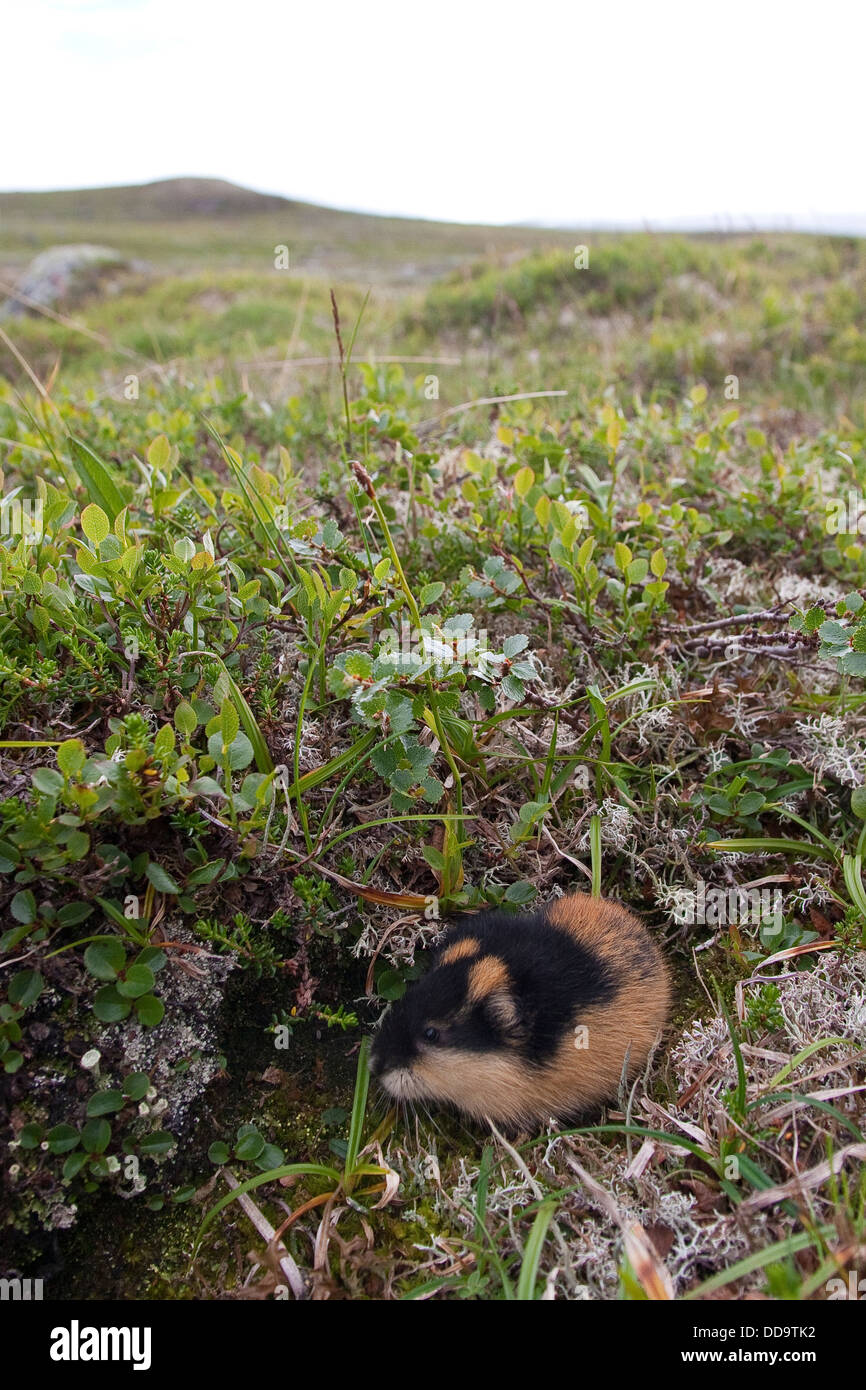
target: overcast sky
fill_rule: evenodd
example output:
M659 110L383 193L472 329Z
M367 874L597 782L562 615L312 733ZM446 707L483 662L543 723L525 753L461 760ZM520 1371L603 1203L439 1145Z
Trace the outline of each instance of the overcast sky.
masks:
M562 224L733 218L827 224L832 217L865 221L863 72L866 7L854 0L805 4L758 0L691 0L501 3L471 0L338 0L230 0L24 0L6 7L2 28L3 65L0 187L10 190L103 186L194 174L225 178L260 190L339 207L466 221L539 221Z

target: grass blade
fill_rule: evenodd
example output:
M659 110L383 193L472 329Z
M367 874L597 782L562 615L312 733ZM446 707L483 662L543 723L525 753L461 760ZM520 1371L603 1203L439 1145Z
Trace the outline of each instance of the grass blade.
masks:
M71 435L70 442L73 452L75 469L91 503L97 504L107 514L112 526L118 514L126 504L122 495L109 469L87 444Z
M273 1182L283 1177L299 1175L313 1175L327 1178L336 1188L341 1178L337 1171L324 1165L312 1163L300 1163L281 1166L257 1175L240 1184L216 1202L203 1219L196 1234L193 1247L193 1258L196 1255L204 1235L218 1214L241 1195L269 1182Z
M745 838L707 842L704 847L719 852L739 852L746 853L753 852L809 854L833 863L838 862L838 856L835 851L828 849L823 845L780 838Z
M370 1043L370 1037L365 1035L360 1046L345 1165L348 1189L348 1179L356 1172L357 1160L361 1147L364 1120L369 1084L368 1054Z
M555 1199L549 1199L543 1202L537 1213L525 1246L517 1287L516 1298L523 1301L534 1300L540 1260L549 1227L553 1219L557 1203Z
M706 1280L683 1296L685 1301L690 1301L704 1297L777 1260L807 1248L819 1238L831 1237L835 1232L832 1226L819 1227L815 1232L804 1232L766 1247L762 1250L746 1257L735 1264Z

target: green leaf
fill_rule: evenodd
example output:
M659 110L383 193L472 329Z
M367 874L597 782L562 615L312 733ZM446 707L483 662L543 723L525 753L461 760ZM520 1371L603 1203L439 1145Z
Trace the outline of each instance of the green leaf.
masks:
M616 566L620 571L625 572L632 559L632 553L629 547L625 544L621 542L616 542L614 549L614 558Z
M177 895L181 890L175 881L161 865L151 861L145 871L147 878L159 892Z
M83 743L78 739L73 738L65 741L58 747L56 755L59 768L68 779L77 779L83 769L86 759L86 753Z
M502 645L502 649L503 653L507 658L512 659L527 647L530 639L525 635L521 634L515 634L506 638Z
M504 900L510 903L519 904L526 904L534 900L537 895L537 890L532 884L524 882L518 882L510 884L506 890L504 896Z
M368 1035L362 1039L359 1049L346 1155L346 1172L351 1175L356 1168L361 1147L367 1098L370 1078L369 1064L368 1059L371 1040Z
M220 726L223 745L230 749L239 731L240 723L237 711L231 701L225 700L221 706L220 715Z
M0 872L7 873L11 872L20 862L20 855L17 849L9 842L5 840L0 840Z
M62 1172L64 1179L70 1180L76 1176L86 1164L89 1159L89 1154L85 1152L71 1153L64 1163Z
M277 1146L272 1144L265 1144L261 1153L255 1161L256 1167L263 1172L272 1170L280 1166L284 1163L285 1156L284 1151Z
M131 1010L131 1005L129 1001L121 998L113 984L107 984L97 991L93 1003L93 1012L100 1021L106 1023L118 1022L127 1017Z
M839 658L839 670L846 674L861 677L866 676L866 653L852 651L848 651Z
M59 910L57 915L59 923L63 926L72 926L78 924L92 915L93 909L91 904L81 901L76 901L67 904Z
M523 685L515 676L508 674L503 679L501 683L502 692L510 699L518 702L522 700L525 693L525 689Z
M419 609L424 609L435 603L445 591L445 584L440 582L435 582L424 585L421 590L419 596Z
M197 779L190 784L190 790L194 795L203 796L226 796L225 790L215 779L205 776Z
M64 778L57 770L45 767L36 770L30 777L34 788L42 794L56 797L64 788Z
M235 1149L235 1157L242 1161L252 1161L259 1157L265 1147L265 1142L262 1136L257 1132L245 1134L238 1142Z
M117 937L101 937L90 943L84 953L84 963L90 974L103 981L114 981L126 962L126 951Z
M403 997L407 986L401 975L393 969L385 969L376 981L376 992L383 999L393 1001Z
M142 1153L149 1156L154 1156L166 1154L175 1146L175 1137L167 1131L153 1131L142 1139L139 1146Z
M638 584L643 582L647 575L648 569L648 564L645 558L640 557L631 561L626 568L626 576L629 582L634 584Z
M38 998L42 991L44 983L41 973L37 970L30 969L17 972L10 982L8 988L8 1002L20 1008L27 1008Z
M82 831L77 830L66 836L66 850L70 859L75 862L79 861L88 853L90 846L90 840L89 835Z
M149 946L143 948L136 958L135 965L146 965L155 974L164 968L167 962L167 956L165 952L157 947Z
M369 679L372 675L372 662L369 656L364 653L356 651L345 654L342 665L343 669L347 675L352 677L356 680L362 680Z
M152 994L146 994L135 1000L135 1009L142 1024L147 1027L155 1027L161 1022L165 1012L165 1007L161 1000Z
M13 918L20 923L28 925L36 921L36 902L33 893L29 890L23 890L15 894L10 905L10 911Z
M847 647L849 640L849 630L837 622L830 619L822 623L818 631L821 639L827 645Z
M50 1152L57 1154L67 1153L77 1147L80 1141L80 1135L77 1129L65 1123L60 1123L47 1132L46 1138Z
M153 752L154 757L161 760L165 759L174 751L175 745L174 732L171 726L167 724L161 727L154 739Z
M589 562L596 546L596 538L590 535L581 545L577 553L576 562L579 569L584 570Z
M103 509L95 503L91 503L82 511L80 520L82 530L89 541L98 548L101 542L109 536L111 528L108 517Z
M866 916L866 890L863 885L862 872L862 855L855 856L847 855L843 856L843 875L845 883L852 901L862 915Z
M859 787L852 790L851 801L851 810L860 820L866 820L866 787Z
M232 701L239 713L241 723L252 746L258 770L263 773L271 773L275 768L266 741L246 699L223 662L216 654L208 654L208 659L214 662L220 670L220 679L224 682L228 696Z
M160 434L149 444L147 452L147 460L151 467L161 472L165 470L171 456L171 447L168 439L165 434Z
M241 770L247 767L253 759L254 751L251 743L245 734L238 732L228 749L228 763L231 771ZM223 737L221 733L215 733L208 739L208 749L212 758L222 766L223 762Z
M94 895L94 901L100 905L108 918L124 931L128 930L128 920L117 904L98 895ZM115 847L109 847L113 850Z
M823 607L815 605L806 613L803 625L806 631L811 633L819 629L822 624L825 620L825 613ZM792 626L794 621L792 617Z
M181 701L176 708L174 715L174 724L187 741L197 727L199 721L192 706L186 701Z
M322 1123L329 1127L339 1126L343 1124L348 1117L349 1112L342 1107L330 1107L323 1112L321 1116Z
M90 1154L101 1154L106 1150L110 1142L112 1133L110 1124L104 1118L93 1118L86 1123L81 1134L82 1147Z
M152 972L146 965L138 964L133 964L128 969L122 979L118 980L116 987L122 998L137 999L146 994L154 988L155 978Z
M513 481L514 489L518 497L522 499L527 496L535 484L535 474L532 468L527 466L520 469L516 474Z
M122 1088L123 1094L133 1101L140 1101L146 1096L151 1084L149 1075L140 1071L129 1074L124 1080Z
M88 1101L86 1111L88 1118L98 1117L116 1112L121 1109L124 1103L124 1095L118 1090L101 1090L92 1095Z
M206 864L191 873L186 880L185 888L188 889L192 887L211 883L219 876L225 866L225 859L217 859Z
M224 1165L229 1161L230 1155L230 1151L227 1145L222 1141L217 1141L210 1145L208 1152L208 1158L213 1163L220 1166Z

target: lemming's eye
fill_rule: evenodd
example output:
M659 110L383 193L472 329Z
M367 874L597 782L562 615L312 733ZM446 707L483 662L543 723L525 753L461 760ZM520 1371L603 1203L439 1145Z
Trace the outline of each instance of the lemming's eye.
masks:
M438 1042L440 1035L439 1030L432 1026L425 1029L423 1036L426 1041L433 1043Z

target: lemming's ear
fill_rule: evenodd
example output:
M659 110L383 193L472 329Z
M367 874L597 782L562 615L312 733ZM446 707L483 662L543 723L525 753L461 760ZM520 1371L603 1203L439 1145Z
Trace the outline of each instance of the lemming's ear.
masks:
M505 989L498 989L491 992L484 1001L484 1005L494 1025L504 1033L509 1041L519 1042L525 1036L526 1027L517 1005L509 991Z

